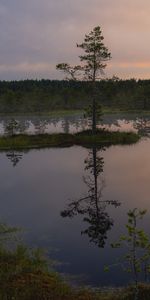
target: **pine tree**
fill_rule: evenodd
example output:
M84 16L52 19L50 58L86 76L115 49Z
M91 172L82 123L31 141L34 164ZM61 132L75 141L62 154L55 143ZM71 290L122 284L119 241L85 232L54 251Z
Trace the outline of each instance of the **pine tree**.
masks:
M111 57L111 55L107 47L103 44L104 37L102 36L102 32L100 26L96 26L89 34L86 34L83 43L79 44L77 44L77 47L82 49L84 52L84 54L79 56L81 64L73 67L71 66L67 63L62 63L57 65L56 68L66 73L71 79L75 80L80 79L88 81L91 83L92 97L92 131L94 135L96 132L97 116L98 114L96 113L98 105L97 106L96 95L96 81L100 79L101 76L104 72L105 67L106 69L106 61L108 61Z

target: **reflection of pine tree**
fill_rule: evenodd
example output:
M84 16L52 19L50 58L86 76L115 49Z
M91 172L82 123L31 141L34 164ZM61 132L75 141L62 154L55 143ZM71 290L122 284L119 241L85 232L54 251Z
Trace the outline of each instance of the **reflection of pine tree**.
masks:
M117 201L111 200L107 201L102 199L103 197L103 190L105 186L105 182L102 176L98 182L98 178L103 173L104 161L103 157L98 157L98 151L94 145L91 151L90 149L87 159L85 159L85 170L90 174L83 177L84 181L88 188L88 194L84 197L79 199L72 202L68 205L67 209L61 212L62 217L72 217L79 214L84 216L83 221L88 223L88 228L80 232L83 234L87 234L91 242L95 243L99 247L104 247L107 236L108 229L109 231L113 225L113 221L110 217L106 210L107 204L111 204L116 206L121 205ZM100 149L103 150L105 149Z
M29 127L29 121L21 119L22 120L17 120L13 118L12 119L4 120L3 121L4 134L11 136L15 135L16 134L21 134L25 133L25 132Z
M17 152L14 150L10 150L9 153L8 151L6 155L7 157L11 162L14 168L16 165L17 165L22 158L23 157L23 153Z
M18 121L13 118L10 120L9 119L9 123L8 121L5 127L5 134L9 136L13 136L14 135L20 131L20 125Z

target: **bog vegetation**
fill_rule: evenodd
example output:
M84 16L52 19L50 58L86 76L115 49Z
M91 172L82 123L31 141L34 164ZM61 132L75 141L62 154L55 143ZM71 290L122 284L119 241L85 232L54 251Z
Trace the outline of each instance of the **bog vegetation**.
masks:
M73 288L60 277L53 269L53 262L47 259L41 250L37 249L30 249L20 244L18 237L17 239L18 232L17 228L10 227L4 224L0 224L0 267L1 265L0 274L0 300L21 300L29 300L33 299L40 300L104 300L128 300L139 299L149 300L150 287L149 284L138 284L136 278L136 287L138 290L138 294L135 298L135 285L126 288L110 289L108 287L108 291L102 289L96 290L88 288ZM145 242L145 235L144 231L138 231L134 223L134 218L136 210L128 214L133 223L131 223L130 228L134 230L130 232L128 238L131 238L131 242L133 246L142 248L147 250L147 244L149 250L149 243L147 238ZM134 258L132 251L130 257L134 267L137 268L138 257ZM144 256L144 261L146 260L148 266L150 256L148 252L148 256ZM136 245L134 244L135 236L137 233ZM143 262L140 257L140 263L144 263ZM138 243L140 236L140 246ZM122 241L126 239L123 237ZM143 216L143 212L140 214Z
M76 134L63 133L55 134L36 134L32 135L24 134L18 134L7 136L0 136L0 150L7 150L12 149L17 150L22 149L22 150L26 149L52 147L67 147L75 145L81 145L85 147L91 147L94 143L97 147L103 145L109 146L119 144L132 144L137 142L141 138L138 134L130 132L113 132L101 130L97 130L94 136L91 131L86 130L86 131L76 133Z

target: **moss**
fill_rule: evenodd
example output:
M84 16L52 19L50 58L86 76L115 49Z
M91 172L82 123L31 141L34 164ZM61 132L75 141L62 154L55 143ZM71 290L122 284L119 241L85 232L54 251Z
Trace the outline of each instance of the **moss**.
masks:
M129 144L136 143L140 139L140 135L130 132L111 132L102 130L98 130L94 136L92 134L90 130L85 131L74 134L67 134L63 133L53 134L48 134L32 135L22 134L11 136L6 136L0 137L0 150L5 150L14 149L18 150L23 149L41 148L48 147L67 147L75 145L90 146L94 144L98 146L105 145L125 144Z

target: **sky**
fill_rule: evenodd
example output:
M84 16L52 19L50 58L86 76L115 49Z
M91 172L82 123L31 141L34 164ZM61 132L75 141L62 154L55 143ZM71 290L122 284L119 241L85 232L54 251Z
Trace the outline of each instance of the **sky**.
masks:
M113 58L108 63L105 72L105 78L109 78L115 75L122 79L131 78L139 79L150 78L150 0L0 0L0 80L38 79L44 78L51 79L63 79L63 75L55 69L56 64L63 62L67 62L72 65L80 63L78 57L81 54L82 50L76 47L76 43L82 42L85 35L89 33L95 26L100 26L104 37L104 43L108 48Z

